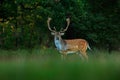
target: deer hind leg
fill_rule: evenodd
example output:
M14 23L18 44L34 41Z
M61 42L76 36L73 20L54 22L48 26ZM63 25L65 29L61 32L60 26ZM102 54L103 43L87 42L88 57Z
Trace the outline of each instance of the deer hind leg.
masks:
M88 56L86 52L85 52L82 54L86 60L88 60Z
M82 58L86 60L88 60L88 57L86 51L80 51L80 55L82 55Z
M80 47L79 46L79 51L85 60L88 60L88 57L86 52L87 48L87 46L83 47L84 46Z
M83 61L84 59L81 53L78 54Z

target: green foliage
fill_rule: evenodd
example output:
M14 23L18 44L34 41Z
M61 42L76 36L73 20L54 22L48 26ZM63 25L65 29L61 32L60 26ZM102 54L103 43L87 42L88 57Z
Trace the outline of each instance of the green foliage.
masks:
M97 0L93 1L89 0L10 0L2 0L0 4L0 12L1 10L0 17L0 47L3 48L13 48L26 47L30 48L36 46L36 45L45 46L47 47L52 45L53 40L47 27L46 21L48 17L52 17L51 25L52 29L55 26L58 32L61 28L65 28L66 24L65 18L70 17L71 21L70 27L68 29L65 36L64 37L68 39L71 38L83 38L87 40L94 47L103 46L101 47L105 48L109 45L113 46L111 47L117 46L120 44L119 42L120 38L119 33L120 35L120 29L119 24L120 26L119 20L120 16L119 15L120 12L119 1L110 0Z
M119 76L120 72L120 57L119 51L118 53L114 52L110 56L106 51L100 50L96 50L92 51L92 54L88 54L89 56L89 60L88 62L84 61L81 61L80 57L77 55L76 54L72 55L68 55L66 59L62 61L60 57L60 54L54 49L50 48L44 49L37 48L28 50L30 49L9 50L0 50L0 79L3 80L40 80L59 80L63 79L68 80L74 80L72 79L81 80L119 80L120 78Z

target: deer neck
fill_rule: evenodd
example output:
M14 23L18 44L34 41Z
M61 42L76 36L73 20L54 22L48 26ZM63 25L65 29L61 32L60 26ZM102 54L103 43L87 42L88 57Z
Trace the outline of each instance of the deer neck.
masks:
M64 40L60 37L54 37L54 42L56 47L59 51L63 51L66 50L66 44Z

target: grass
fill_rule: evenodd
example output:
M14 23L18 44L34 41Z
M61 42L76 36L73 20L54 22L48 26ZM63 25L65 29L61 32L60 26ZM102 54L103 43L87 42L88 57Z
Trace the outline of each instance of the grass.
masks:
M59 52L56 50L51 48L47 49L39 49L35 48L37 49L25 50L27 49L11 50L0 50L0 80L120 80L120 58L120 53L118 52L113 52L110 54L103 50L100 51L98 50L89 51L88 53L89 57L89 62L83 61L76 55L68 55L66 59L67 60L61 60Z

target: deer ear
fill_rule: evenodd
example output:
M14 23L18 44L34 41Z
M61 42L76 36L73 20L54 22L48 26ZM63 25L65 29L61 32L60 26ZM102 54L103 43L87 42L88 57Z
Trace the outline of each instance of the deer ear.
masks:
M53 32L51 32L51 35L55 35L55 33Z
M62 35L64 35L64 33L59 33Z

